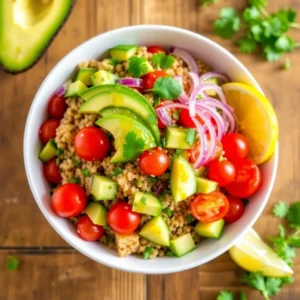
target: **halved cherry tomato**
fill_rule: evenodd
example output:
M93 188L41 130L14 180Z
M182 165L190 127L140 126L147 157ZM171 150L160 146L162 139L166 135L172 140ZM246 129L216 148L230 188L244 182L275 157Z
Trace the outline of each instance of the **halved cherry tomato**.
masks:
M146 150L139 158L138 163L140 168L145 174L150 175L159 176L165 173L168 168L170 165L170 160L166 152L160 148L153 148L155 149Z
M104 131L102 129L95 127L85 127L78 131L76 135L74 140L74 144L75 150L78 156L88 161L94 161L103 159L107 154L110 148L110 142Z
M45 163L43 167L43 172L45 177L48 182L53 184L57 184L61 183L62 178L60 173L60 169L58 165L56 164L56 160L57 159L53 158L52 159Z
M235 179L236 174L235 167L232 163L227 160L220 160L222 161L214 160L209 166L208 177L209 179L217 182L221 186L226 186L234 181Z
M210 223L221 219L228 213L229 207L229 203L227 197L222 193L217 191L207 194L201 194L197 196L192 200L191 205L191 210L192 214L195 218L201 222L206 223Z
M63 95L61 96L54 95L50 100L48 104L48 114L52 117L57 119L61 119L64 115L64 114L67 109L67 105L65 99Z
M224 221L225 219L226 223L233 223L240 219L244 213L245 209L245 206L243 202L238 198L231 196L227 196L229 203L229 209L228 213L224 216Z
M162 52L164 53L165 52L161 47L157 46L149 46L148 48L147 46L147 51L150 53L154 54Z
M107 215L107 221L109 225L112 229L118 233L125 234L129 234L135 231L138 226L140 222L140 214L132 211L132 205L126 202L116 202L118 203L113 204L110 208Z
M171 118L173 119L174 123L175 125L177 121L174 117L174 112L179 109L173 108L167 110ZM155 108L158 108L165 105L170 104L172 104L176 101L161 101L159 105ZM162 122L158 116L158 126L161 130L162 129L166 128L166 125L162 123Z
M56 130L58 127L60 123L60 121L56 119L48 119L42 124L39 130L39 137L43 144L46 144L50 139L54 139L56 135Z
M223 136L222 141L223 148L225 153L225 157L229 160L233 162L239 159L246 158L249 152L249 145L247 140L246 137L241 134L237 133L230 133Z
M54 212L58 215L62 217L74 217L80 214L84 209L86 205L87 201L87 197L85 192L82 187L76 184L68 183L58 187L54 192L52 196L51 203L52 208Z
M261 174L259 168L250 160L244 158L235 163L236 173L236 177L234 182L227 186L225 188L230 195L240 198L246 198L252 195L256 192L260 185L261 181Z
M78 235L83 239L87 241L94 241L98 240L103 236L104 232L104 230L102 226L94 224L87 215L83 215L77 222L76 227Z
M196 128L196 126L194 122L193 121L190 116L189 111L188 109L181 109L179 117L179 123L184 126L190 128ZM204 124L203 120L198 116L196 116L196 119L202 124Z
M154 85L156 80L161 77L165 77L169 75L164 71L155 71L150 73L149 73L143 76L144 86L144 88L145 90L152 89Z

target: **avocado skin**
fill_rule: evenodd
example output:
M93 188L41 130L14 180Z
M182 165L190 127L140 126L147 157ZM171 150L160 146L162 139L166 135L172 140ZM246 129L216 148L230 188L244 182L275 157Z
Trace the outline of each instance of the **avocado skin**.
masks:
M0 63L0 65L5 72L10 74L14 75L25 72L26 71L31 68L39 61L53 41L68 19L72 11L75 4L76 0L72 0L72 2L69 8L69 10L65 17L56 31L52 36L45 48L43 49L32 64L25 68L19 71L11 70Z

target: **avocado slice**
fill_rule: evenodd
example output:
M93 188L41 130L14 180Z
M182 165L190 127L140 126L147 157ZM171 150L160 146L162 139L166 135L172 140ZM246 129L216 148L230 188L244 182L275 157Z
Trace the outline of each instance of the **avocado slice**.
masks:
M84 211L88 216L94 224L103 226L107 225L107 211L105 207L100 204L95 202L92 202L88 204Z
M108 50L111 57L112 58L118 61L127 61L131 56L135 55L138 49L137 45L118 45Z
M202 193L207 194L212 192L216 190L218 186L218 184L217 182L204 178L198 177L196 178L197 186L196 193Z
M91 76L98 71L97 70L96 68L80 68L75 77L74 81L80 81L86 86L91 86L92 84Z
M169 234L169 229L162 216L158 216L153 218L144 225L139 234L146 239L152 242L162 246L169 246L170 241L168 240L170 239Z
M190 129L178 127L167 127L166 130L166 142L165 146L166 148L177 149L191 149L193 146L195 139L196 135L196 131L190 128Z
M133 208L131 209L136 212L137 212L154 216L159 216L161 213L162 209L162 205L160 201L153 194L141 192L136 192L134 196Z
M178 156L173 159L171 170L170 181L170 186L173 198L176 203L183 200L194 194L196 191L196 178L193 169L186 159L185 160L182 156Z
M54 140L52 139L50 139L39 154L39 159L44 162L46 162L48 161L57 155L57 147Z
M195 227L195 232L199 235L205 237L217 239L220 238L222 232L225 224L225 221L222 219L219 220L214 222L208 223L204 223L198 222L196 226Z
M107 177L95 174L93 177L91 187L91 193L95 198L97 200L114 200L117 194L117 192L118 186L116 182Z
M87 113L98 113L102 110L108 107L120 107L124 108L129 109L136 114L141 118L148 124L155 139L158 145L160 138L160 132L157 125L157 118L155 110L152 106L143 95L135 91L130 88L117 84L110 84L108 85L102 85L91 88L87 90L80 94L81 97L87 101L82 104L78 112Z
M0 1L0 65L9 72L14 73L22 72L34 65L42 55L67 19L75 2L74 0L32 1Z
M156 143L154 138L150 130L138 121L132 118L126 116L118 115L110 115L100 119L95 123L99 126L107 130L113 135L115 140L114 144L116 151L110 162L113 163L121 163L134 160L145 150L156 147Z
M103 85L108 84L112 84L116 83L116 82L119 78L117 75L113 74L110 72L103 70L101 70L93 74L91 78L93 86Z
M80 93L87 89L86 85L84 85L80 80L73 82L68 86L67 91L66 91L64 96L67 97L78 97Z
M173 253L178 257L180 257L190 252L196 248L194 241L191 234L189 233L186 234L170 241L170 248Z

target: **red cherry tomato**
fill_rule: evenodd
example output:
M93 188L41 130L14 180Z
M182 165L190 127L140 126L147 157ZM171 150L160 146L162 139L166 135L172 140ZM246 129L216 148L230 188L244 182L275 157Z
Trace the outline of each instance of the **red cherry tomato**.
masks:
M227 223L233 223L240 219L244 213L245 209L244 203L238 198L230 196L227 196L229 203L229 210L227 214L225 215L224 219L226 222Z
M195 163L199 155L200 151L201 144L198 140L194 145L192 149L189 150L189 154L190 153L189 159L191 163ZM209 165L212 162L217 159L222 155L223 151L222 145L220 141L217 141L217 143L215 151L211 158L211 160L205 165Z
M236 170L235 172L235 167L232 163L227 160L223 160L221 161L215 160L210 164L208 174L208 178L212 180L217 182L221 186L226 186L231 183L235 180Z
M99 225L95 225L90 219L87 215L83 215L78 221L76 225L77 232L79 236L83 239L87 241L95 241L100 239L103 235L104 231L103 227Z
M75 150L78 156L88 161L94 161L103 159L107 154L110 148L110 142L104 131L102 129L95 127L85 127L78 131L76 135L74 140L74 144Z
M52 159L45 163L43 167L44 176L49 183L56 184L60 184L62 179L60 172L60 168L59 167L56 163L56 159L54 158L52 158Z
M61 119L64 115L64 114L67 109L67 105L65 99L63 95L61 96L54 95L50 100L48 104L48 114L52 117L57 119Z
M249 145L247 139L242 134L236 133L231 133L224 135L222 139L222 143L225 154L225 155L228 159L229 160L233 162L239 159L246 158L249 152Z
M80 214L84 209L86 205L87 201L87 197L82 187L76 184L69 183L60 186L55 190L52 196L51 203L52 208L54 212L58 215L62 217L74 217Z
M236 177L234 182L229 185L225 187L228 193L235 197L242 198L246 198L252 195L256 192L260 185L261 181L261 174L259 168L251 160L247 159L241 159L235 164L236 172Z
M173 120L174 121L174 125L175 125L177 121L174 117L174 112L178 109L174 108L172 108L167 110L170 116ZM155 108L158 108L165 105L170 104L172 104L176 101L161 101L159 105ZM166 125L162 123L162 122L158 116L158 126L161 130L162 129L166 128Z
M229 209L229 204L228 200L226 196L220 192L216 191L208 194L201 194L197 196L192 200L191 205L191 210L192 214L195 218L201 222L206 223L210 223L222 219L227 213Z
M135 231L138 226L140 222L140 214L137 213L132 211L132 205L125 202L118 202L113 205L110 208L107 215L107 220L109 225L112 229L118 233L123 234L129 234Z
M139 158L138 163L140 168L145 174L150 175L159 176L165 173L168 168L170 165L170 161L168 156L165 151L159 148L155 148L153 149L144 151L144 152Z
M181 109L181 111L179 117L179 123L183 126L190 128L196 128L196 126L194 122L191 118L188 109ZM196 119L202 124L204 124L203 120L198 116L196 116Z
M169 75L164 71L155 71L150 73L149 73L143 76L144 84L144 88L145 90L152 89L154 85L156 80L161 77L165 77Z
M148 48L147 46L147 51L150 53L154 54L162 52L164 53L165 52L161 47L157 46L149 46Z
M39 137L43 144L46 144L50 139L54 139L56 135L56 130L58 127L60 123L60 121L55 119L48 119L42 124L39 130Z

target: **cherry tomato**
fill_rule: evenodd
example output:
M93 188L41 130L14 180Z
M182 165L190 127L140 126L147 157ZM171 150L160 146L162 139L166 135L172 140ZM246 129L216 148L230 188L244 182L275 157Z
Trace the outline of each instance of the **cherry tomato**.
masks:
M170 160L168 156L165 151L159 148L155 148L153 149L144 151L144 152L139 158L138 163L140 168L145 174L150 175L159 176L165 173L168 168L170 165Z
M165 52L161 47L157 46L149 46L148 48L147 46L147 51L150 53L154 54L162 52L164 53Z
M229 203L227 197L222 193L217 191L207 194L200 194L193 199L191 203L191 210L192 214L195 218L201 222L206 223L210 223L222 219L227 213L229 209Z
M83 239L87 241L94 241L98 240L103 236L104 230L102 226L94 224L87 215L83 215L78 221L76 225L76 229L79 236Z
M229 210L225 216L224 219L226 222L227 223L233 223L240 219L244 213L245 209L244 203L238 198L230 196L227 196L229 203Z
M107 154L110 148L110 142L104 131L102 129L95 127L85 127L78 131L76 135L74 140L74 144L75 150L78 156L88 161L94 161L103 159Z
M149 73L143 76L144 84L144 88L145 90L152 89L154 85L156 80L161 77L165 77L169 75L164 71L155 71L150 73Z
M195 163L199 155L200 151L201 144L198 140L194 145L192 149L189 150L189 151L190 154L189 159L191 163ZM213 161L217 159L222 155L223 151L222 145L220 141L217 141L217 143L215 151L211 158L211 160L205 165L208 165L213 162Z
M67 105L65 99L63 95L61 96L54 95L50 100L48 104L48 114L52 117L57 119L61 119L64 115L64 114L67 109Z
M236 133L231 133L224 135L222 139L222 143L225 154L225 155L228 159L229 160L233 162L239 159L246 158L249 152L249 145L247 139L242 134Z
M45 177L48 182L53 184L57 184L61 183L62 178L60 173L60 169L58 165L56 164L56 160L57 159L53 158L52 159L45 163L43 167L43 172Z
M62 217L74 217L80 214L84 209L86 205L87 201L87 197L82 187L76 184L68 183L58 187L54 192L52 196L51 203L52 208L54 212L58 215Z
M173 120L174 121L174 125L175 125L177 121L174 117L174 112L178 109L174 108L172 108L167 110L169 114ZM170 104L172 104L176 101L161 101L159 105L155 108L158 108L165 105ZM166 128L166 125L162 123L162 122L158 116L158 126L161 130L162 129Z
M261 174L259 168L250 160L244 158L235 163L236 173L236 177L234 182L229 185L225 187L229 194L236 197L241 198L246 198L252 195L256 192L260 185L261 181Z
M58 127L60 123L60 121L56 119L48 119L42 124L39 130L39 137L43 144L46 144L50 139L54 139L56 135L56 130Z
M110 208L107 215L107 220L109 225L112 229L118 233L123 234L129 234L135 231L138 226L140 222L140 214L137 213L132 211L132 205L125 202L118 202L113 205Z
M181 111L179 117L179 123L183 126L190 128L196 128L196 126L194 122L190 116L189 111L188 109L181 109ZM204 124L203 120L198 116L196 116L196 119L202 124Z
M217 182L221 186L226 186L234 181L235 179L236 174L235 167L232 163L227 160L223 160L221 161L215 160L210 164L208 174L208 178L212 180Z

